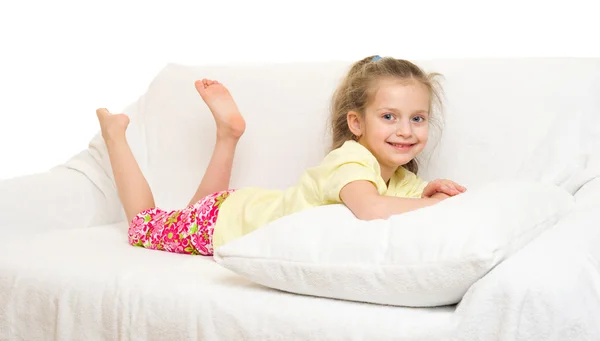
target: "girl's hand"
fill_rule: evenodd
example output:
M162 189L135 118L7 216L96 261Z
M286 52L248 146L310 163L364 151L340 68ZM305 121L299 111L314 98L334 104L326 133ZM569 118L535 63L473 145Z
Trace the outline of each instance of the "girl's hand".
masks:
M466 188L452 181L444 179L438 179L429 183L425 188L422 194L422 198L430 198L437 193L442 193L448 196L454 196L465 192Z

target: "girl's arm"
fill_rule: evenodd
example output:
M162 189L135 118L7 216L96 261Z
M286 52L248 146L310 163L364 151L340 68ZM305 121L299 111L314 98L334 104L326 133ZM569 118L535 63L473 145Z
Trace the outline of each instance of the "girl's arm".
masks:
M370 181L362 180L350 182L342 188L340 192L340 198L345 205L354 213L357 218L363 220L386 219L392 215L399 214L425 207L433 205L445 199L441 197L421 198L405 198L389 196L383 196L378 193L376 188Z

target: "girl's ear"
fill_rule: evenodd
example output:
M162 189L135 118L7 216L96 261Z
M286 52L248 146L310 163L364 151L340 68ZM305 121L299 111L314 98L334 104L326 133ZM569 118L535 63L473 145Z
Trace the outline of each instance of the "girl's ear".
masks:
M347 114L347 120L348 126L350 130L354 135L357 139L361 137L363 133L363 125L361 121L361 118L359 113L354 111L349 111Z

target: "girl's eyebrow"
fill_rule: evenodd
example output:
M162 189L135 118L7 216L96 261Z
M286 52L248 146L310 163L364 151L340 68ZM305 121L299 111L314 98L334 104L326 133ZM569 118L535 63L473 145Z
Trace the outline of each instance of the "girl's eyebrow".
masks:
M386 110L396 112L401 112L399 109L391 107L384 107L376 109L378 111L382 110ZM428 110L420 109L422 110L417 110L412 113L414 114L429 114Z

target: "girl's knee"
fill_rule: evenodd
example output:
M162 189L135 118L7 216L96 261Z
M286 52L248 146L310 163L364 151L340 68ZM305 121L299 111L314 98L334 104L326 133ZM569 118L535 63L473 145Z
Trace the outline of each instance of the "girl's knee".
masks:
M153 230L153 226L154 226L156 222L154 218L157 215L152 215L150 212L144 211L139 213L133 218L129 224L128 233L128 240L130 245L137 246L142 246L146 245L149 238Z

